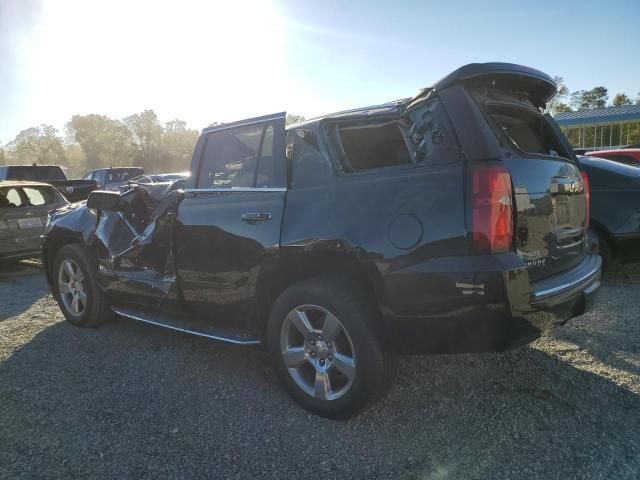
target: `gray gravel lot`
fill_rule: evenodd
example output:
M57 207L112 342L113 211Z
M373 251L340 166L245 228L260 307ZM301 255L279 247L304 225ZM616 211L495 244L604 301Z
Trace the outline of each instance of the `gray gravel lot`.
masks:
M389 396L356 419L339 423L306 414L281 391L261 349L229 346L120 319L100 329L77 329L65 323L36 265L25 264L0 274L0 478L55 478L365 478L484 479L491 478L640 479L640 280L620 277L606 284L594 311L567 324L530 346L502 354L414 357L402 359L399 376Z

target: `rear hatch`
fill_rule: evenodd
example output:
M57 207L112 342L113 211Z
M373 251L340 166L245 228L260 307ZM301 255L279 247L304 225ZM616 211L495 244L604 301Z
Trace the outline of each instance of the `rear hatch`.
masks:
M552 118L540 112L555 92L555 83L538 76L501 74L476 77L466 84L490 124L503 151L502 163L507 168L511 178L514 197L514 246L519 256L526 262L530 277L533 281L562 272L576 265L584 256L586 244L588 223L587 188L583 183L574 153Z

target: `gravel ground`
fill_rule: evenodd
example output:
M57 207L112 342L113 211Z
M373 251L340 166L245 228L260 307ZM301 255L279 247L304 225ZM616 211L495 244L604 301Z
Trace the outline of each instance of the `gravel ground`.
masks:
M595 310L571 322L530 346L502 354L414 357L402 359L399 376L389 396L359 417L344 423L314 417L299 408L282 392L261 349L233 347L120 319L100 329L78 329L65 323L36 264L24 264L0 275L0 477L5 478L206 478L384 478L463 479L512 478L611 479L640 478L640 280L624 274L606 283Z

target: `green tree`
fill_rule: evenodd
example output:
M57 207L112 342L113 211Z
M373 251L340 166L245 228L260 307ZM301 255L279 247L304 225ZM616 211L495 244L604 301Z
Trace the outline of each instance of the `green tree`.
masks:
M612 105L614 106L618 106L631 105L632 103L631 99L625 94L623 93L617 93L614 97L612 101Z
M608 98L608 92L606 88L601 86L597 86L590 90L581 90L571 93L570 103L571 107L579 110L586 109L605 108Z
M286 117L286 125L294 124L297 123L305 121L306 119L304 116L295 114L287 114Z
M569 95L569 90L564 82L563 77L555 76L554 81L557 86L557 92L555 96L549 101L547 106L547 110L553 114L562 112L571 111L571 109L567 103L567 99Z
M161 167L160 152L160 144L162 140L163 128L159 121L157 116L153 110L146 110L139 114L135 114L124 119L124 121L132 135L135 152L134 162L150 172L156 171Z
M19 163L32 163L43 164L52 163L66 165L66 160L62 144L62 140L58 135L58 131L52 126L43 124L38 127L32 127L22 131L15 138L9 145L10 149L15 153L15 160Z
M126 125L121 120L115 120L103 115L89 114L91 115L74 115L67 125L68 136L80 145L84 153L87 169L92 169L110 166L130 165L135 153L133 146L133 137Z
M176 171L181 171L189 169L189 163L199 135L197 130L188 129L185 121L177 119L166 123L160 144L160 148L162 153L162 167L167 170Z

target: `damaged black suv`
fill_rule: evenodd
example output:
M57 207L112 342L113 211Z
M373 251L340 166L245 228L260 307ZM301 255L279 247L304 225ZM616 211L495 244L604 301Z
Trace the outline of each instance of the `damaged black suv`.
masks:
M601 258L590 250L587 234L589 186L577 168L575 155L553 120L542 112L557 87L548 75L524 66L493 63L465 65L411 99L339 113L286 127L284 113L206 128L197 142L186 187L156 201L138 187L122 193L93 192L85 205L69 205L50 214L42 252L49 285L67 320L77 326L98 326L114 315L239 345L265 344L283 388L305 408L322 416L345 418L361 410L391 384L398 353L478 352L503 350L535 340L545 329L587 310L599 286Z

